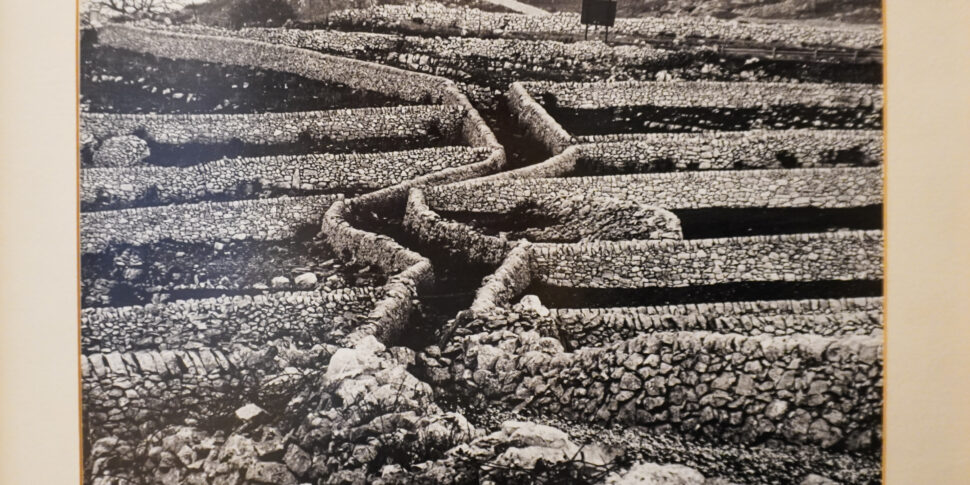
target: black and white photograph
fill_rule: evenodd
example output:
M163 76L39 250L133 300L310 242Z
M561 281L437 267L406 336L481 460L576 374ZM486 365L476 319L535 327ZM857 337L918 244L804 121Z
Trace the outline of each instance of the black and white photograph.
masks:
M82 0L79 19L80 365L83 483L93 485L180 484L684 484L882 484L884 341L883 11L879 0Z

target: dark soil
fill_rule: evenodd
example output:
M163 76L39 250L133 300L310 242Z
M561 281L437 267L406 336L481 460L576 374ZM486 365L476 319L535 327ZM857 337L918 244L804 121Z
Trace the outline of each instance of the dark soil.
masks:
M882 219L883 209L882 204L860 207L822 209L818 208L714 208L679 210L672 211L680 220L685 239L693 239L805 233L812 233L842 230L871 230L882 229Z
M271 145L248 143L235 139L227 143L206 144L200 143L170 144L156 143L142 133L141 137L147 140L151 154L144 162L150 165L184 167L226 158L313 154L318 153L374 153L403 150L468 145L456 134L443 134L441 130L433 126L428 134L400 137L364 138L349 140L335 140L328 138L314 138L304 133L297 142ZM82 168L93 167L93 154L88 151L82 151Z
M313 237L316 227L308 226L299 237L283 241L219 241L221 249L212 244L166 241L141 246L114 245L99 253L82 255L81 265L83 307L141 305L157 301L268 291L254 285L261 284L269 286L272 277L283 276L291 279L301 273L312 272L318 276L318 289L383 285L386 278L378 271L353 263L341 263L325 240ZM296 289L291 285L283 289Z
M159 197L157 186L151 186L140 196L132 200L121 199L100 189L96 195L96 200L92 202L81 202L81 212L87 212L161 206L182 203L190 203L203 201L212 202L221 202L276 198L285 196L296 197L335 194L342 194L346 197L354 197L367 191L362 188L352 187L329 190L310 190L274 187L265 187L257 180L240 180L234 188L219 193L206 192L186 197Z
M469 308L484 277L494 272L496 267L471 262L462 254L426 244L406 231L403 226L405 201L401 200L393 206L376 211L361 211L353 215L352 224L355 228L388 236L403 246L417 252L431 261L435 277L432 286L421 291L409 321L408 331L395 337L390 345L405 346L419 351L436 342L436 333L459 312Z
M582 158L576 161L574 169L561 177L579 177L669 172L678 170L673 159L667 158L658 158L647 160L640 160L628 159L618 163L605 164L594 158ZM821 154L820 163L829 166L872 166L876 162L867 162L864 153L859 146L844 150L829 150ZM799 160L790 152L782 150L775 153L775 159L782 168L797 168L804 167L804 162ZM733 169L764 169L766 166L752 166L742 162L735 162ZM686 171L698 170L700 165L698 162L687 162ZM754 162L768 162L765 160L750 160Z
M551 115L570 133L576 136L586 136L631 133L689 132L712 131L743 131L755 129L869 129L880 130L882 126L881 113L868 110L812 107L802 106L776 107L769 109L748 108L744 109L641 106L632 106L603 109L577 109L546 106Z
M516 234L532 229L540 229L556 225L560 223L558 219L531 205L525 204L507 212L476 212L454 211L437 211L441 217L473 227L479 232L487 235L496 236L500 233L509 233L509 239L517 239Z
M846 281L776 282L748 282L682 287L616 288L579 288L554 286L534 281L522 294L535 294L549 308L602 308L667 305L762 300L786 300L873 297L882 296L882 280L850 280Z
M343 85L317 81L286 73L188 60L176 60L88 43L81 43L81 102L83 110L110 113L245 113L303 111L419 104L375 92L356 89Z

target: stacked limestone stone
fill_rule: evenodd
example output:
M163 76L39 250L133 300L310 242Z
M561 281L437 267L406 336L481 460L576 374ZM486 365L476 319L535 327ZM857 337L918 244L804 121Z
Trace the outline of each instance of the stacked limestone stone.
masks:
M496 261L495 252L506 254L496 272L484 280L471 307L442 332L443 342L420 355L430 378L444 388L456 385L469 401L501 402L503 408L544 418L560 417L582 429L590 420L606 426L641 426L664 434L672 431L730 444L785 443L804 448L876 453L881 439L882 313L879 298L804 299L700 303L651 307L584 308L582 300L566 303L573 308L550 308L535 295L522 296L532 284L567 289L644 289L754 283L877 282L882 278L882 231L847 231L693 240L641 236L612 240L608 231L589 241L553 244L540 241L551 233L572 234L565 223L523 232L532 243L476 233L473 228L442 219L436 212L509 213L528 204L551 217L574 218L589 235L624 212L616 207L597 210L597 197L613 197L628 204L649 203L663 209L838 207L863 207L881 203L880 134L860 130L678 134L649 134L635 140L579 145L536 100L542 92L555 93L557 106L592 107L651 104L712 108L807 104L851 107L878 114L882 98L873 86L804 86L654 83L613 85L541 84L513 86L511 100L532 134L559 155L542 164L485 178L412 192L408 207L409 226L416 234L482 261ZM849 165L837 168L792 168L827 164Z
M549 82L514 83L510 89L510 107L530 134L554 153L559 153L577 142L576 138L554 117L555 109L601 111L622 108L700 108L713 112L724 110L743 110L758 113L751 123L757 125L761 116L777 110L808 108L832 112L836 117L826 123L818 119L813 121L814 128L837 129L857 125L868 129L881 127L882 93L878 86L862 84L803 84L739 82L680 81L672 82L553 83ZM607 126L598 128L603 134L581 136L578 140L588 142L626 140L635 140L652 136L641 133L615 133ZM694 131L698 130L687 117L682 124L668 124L667 128ZM760 131L747 131L740 136L759 138ZM838 134L824 138L838 138Z
M687 17L619 18L613 30L616 34L648 38L671 37L683 39L695 37L728 43L745 42L796 47L809 46L841 47L856 49L876 48L882 45L882 32L878 27L852 26L823 26L798 23L742 23L711 18ZM374 8L337 11L331 17L331 21L338 24L367 25L392 29L404 26L413 28L417 25L430 30L456 30L469 33L517 34L540 35L582 34L583 28L578 14L562 13L540 16L474 11L467 9L446 7L431 2L411 5L380 5Z
M113 205L136 202L150 192L162 203L190 202L222 195L232 196L244 185L258 185L258 192L288 191L297 192L347 192L356 193L376 190L448 168L468 165L484 161L490 152L487 148L477 148L452 146L446 147L368 154L320 154L230 159L224 159L188 167L143 167L120 169L82 169L82 203L98 206L104 200Z

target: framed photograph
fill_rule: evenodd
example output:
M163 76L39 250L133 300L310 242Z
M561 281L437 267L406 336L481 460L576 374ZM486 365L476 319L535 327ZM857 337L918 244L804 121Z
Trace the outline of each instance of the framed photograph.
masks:
M62 67L66 92L56 92L69 134L62 155L30 167L11 162L11 179L25 182L27 173L56 172L67 203L43 243L58 244L43 261L67 270L61 284L3 246L12 267L27 267L30 275L3 304L14 318L28 306L49 323L35 327L70 353L56 367L68 371L68 387L48 401L74 413L44 427L62 431L72 481L87 484L784 484L960 483L962 446L941 444L968 424L951 413L967 404L963 387L930 402L928 390L949 388L935 378L956 378L969 334L959 320L939 319L967 298L944 281L966 281L955 263L967 261L953 234L918 243L944 221L952 230L966 221L966 198L932 191L928 173L946 165L956 174L931 173L958 185L960 147L940 147L942 139L927 127L952 110L951 128L968 127L967 99L955 77L931 76L941 87L917 91L888 88L925 70L908 68L894 77L892 55L914 50L925 69L936 69L935 50L886 42L890 8L878 0L81 0L72 12L74 62ZM40 209L3 210L4 236L20 224L38 225ZM928 454L945 463L929 471L914 453L932 442L948 451ZM7 357L23 369L36 347L12 345ZM67 303L67 313L25 302L46 298ZM899 29L912 35L928 22L901 18ZM912 322L913 314L957 327L947 336L942 326ZM895 102L927 117L894 118ZM927 148L950 148L950 158L921 157ZM920 183L896 202L889 187ZM4 345L33 341L12 327ZM933 341L902 334L924 324ZM11 472L12 484L47 472ZM951 290L927 295L929 279ZM910 133L917 148L895 148ZM932 9L967 11L940 1ZM893 388L889 374L910 379Z

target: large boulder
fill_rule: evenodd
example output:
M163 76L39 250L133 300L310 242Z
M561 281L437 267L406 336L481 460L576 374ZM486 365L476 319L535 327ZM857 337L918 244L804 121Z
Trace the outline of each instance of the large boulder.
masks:
M606 480L606 485L704 485L705 477L698 471L682 465L661 465L649 463L638 463L625 473L613 473Z

